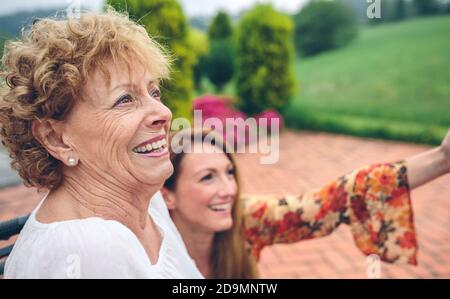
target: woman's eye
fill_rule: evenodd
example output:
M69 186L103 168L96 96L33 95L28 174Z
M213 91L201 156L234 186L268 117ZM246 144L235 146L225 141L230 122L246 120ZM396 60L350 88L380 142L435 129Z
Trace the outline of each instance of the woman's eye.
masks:
M155 89L151 91L151 95L154 99L155 98L159 99L161 97L161 93L159 89Z
M199 180L202 181L206 181L212 179L212 174L209 174L204 176Z
M234 176L235 174L235 170L236 169L232 168L228 170L228 175L230 175Z
M122 96L121 96L116 102L114 106L116 106L128 103L133 101L133 99L131 95L127 94Z

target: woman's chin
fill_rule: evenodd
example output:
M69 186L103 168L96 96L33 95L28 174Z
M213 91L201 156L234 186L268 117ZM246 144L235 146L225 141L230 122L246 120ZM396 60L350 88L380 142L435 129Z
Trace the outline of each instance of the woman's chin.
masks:
M156 163L151 166L152 172L157 173L164 178L162 179L165 180L170 177L170 176L173 172L174 169L173 168L172 161L171 163L170 159L165 159Z
M229 220L224 221L219 224L215 225L216 229L213 231L218 232L222 232L227 231L231 229L233 224L232 220L231 219Z
M168 179L173 173L174 169L173 165L169 159L168 162L166 166L167 170L166 168L166 175L164 181Z
M144 182L148 184L155 185L160 185L162 186L167 179L172 175L173 171L173 167L170 161L166 162L168 163L164 163L157 165L155 165L153 169L148 167L139 170L140 175L138 176L140 177L139 181Z

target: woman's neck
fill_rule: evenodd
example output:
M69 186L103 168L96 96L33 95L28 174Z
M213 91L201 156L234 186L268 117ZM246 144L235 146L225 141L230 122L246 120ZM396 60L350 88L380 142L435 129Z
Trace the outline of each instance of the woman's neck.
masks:
M202 274L206 278L210 278L212 268L211 261L212 248L214 237L214 232L206 232L190 227L177 217L178 216L173 215L172 218L179 231L186 246L189 254L196 264Z
M53 216L53 221L75 219L80 219L92 217L98 217L109 220L115 220L121 223L130 229L138 236L142 234L149 220L148 209L150 202L152 196L159 190L159 186L143 186L140 188L128 188L112 182L102 181L96 180L92 181L67 177L63 182L60 187L50 193L40 210L44 210L42 214L44 221L46 216ZM139 193L134 191L139 189Z

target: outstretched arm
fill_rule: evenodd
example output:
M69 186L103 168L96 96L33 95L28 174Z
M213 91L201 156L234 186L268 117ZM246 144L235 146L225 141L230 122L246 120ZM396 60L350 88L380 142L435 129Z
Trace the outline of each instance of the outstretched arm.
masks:
M278 243L290 243L308 239L323 237L329 235L341 224L349 224L357 247L365 254L377 254L385 261L393 262L401 260L412 264L416 264L416 256L417 248L406 166L404 161L393 163L374 164L355 170L320 188L309 191L297 196L290 195L280 196L262 195L246 196L242 197L244 204L244 235L254 256L258 259L261 250L266 246Z
M450 132L439 147L396 163L375 164L354 171L318 189L307 192L299 196L244 196L244 234L253 254L258 258L261 248L276 243L287 243L326 236L336 229L342 223L350 224L356 245L365 254L377 253L383 260L393 262L401 260L412 264L416 263L417 246L409 191L450 171Z
M450 173L450 129L439 148L438 147L412 157L405 159L405 164L408 170L408 175L410 188L413 189L422 185L444 174Z

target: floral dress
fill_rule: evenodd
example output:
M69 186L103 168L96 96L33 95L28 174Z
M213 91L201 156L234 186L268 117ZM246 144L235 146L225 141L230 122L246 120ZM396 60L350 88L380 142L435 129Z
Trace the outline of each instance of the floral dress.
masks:
M417 243L406 168L403 161L399 162L371 165L355 171L341 177L324 187L296 196L269 196L265 195L243 196L244 212L243 229L251 254L258 260L261 251L265 246L280 243L288 243L320 237L328 235L342 223L349 224L356 245L365 255L378 254L382 260L388 262L404 262L417 265Z

